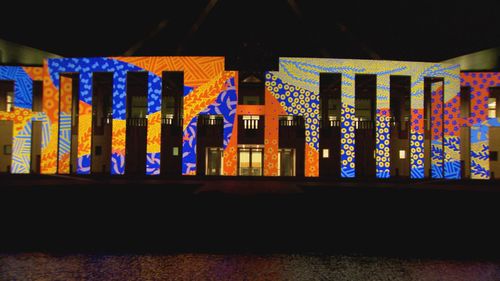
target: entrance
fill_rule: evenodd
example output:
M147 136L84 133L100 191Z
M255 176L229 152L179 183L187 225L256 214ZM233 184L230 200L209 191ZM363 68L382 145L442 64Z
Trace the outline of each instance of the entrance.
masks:
M222 175L223 152L222 148L216 147L210 147L206 148L206 162L206 175L213 175L217 176Z
M282 176L295 176L295 149L280 149L278 153L279 160L278 165L279 175Z
M262 176L263 172L262 173L263 153L263 148L257 147L247 147L243 148L238 148L238 168L239 166L238 172L240 176Z

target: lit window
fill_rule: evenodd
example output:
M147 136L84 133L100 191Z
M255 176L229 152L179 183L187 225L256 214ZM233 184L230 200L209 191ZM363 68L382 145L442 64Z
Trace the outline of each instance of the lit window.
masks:
M404 150L399 150L399 158L401 159L405 159L406 157L406 151Z
M280 124L280 125L285 126L293 126L293 122L294 118L292 115L282 115L284 116L279 116Z
M179 147L173 147L173 156L178 156L179 154Z
M323 148L322 153L323 158L329 158L329 149L324 149Z
M328 118L329 119L329 123L330 127L334 127L335 123L338 123L337 118L337 116L335 115L329 115Z
M244 129L258 129L260 117L257 115L246 115L242 117Z
M496 118L496 98L494 98L490 97L488 101L488 117L491 118Z
M223 120L223 119L222 115L208 115L208 125L214 125L221 124L221 120Z
M11 112L13 107L13 93L11 92L7 92L6 101L6 110L7 112Z

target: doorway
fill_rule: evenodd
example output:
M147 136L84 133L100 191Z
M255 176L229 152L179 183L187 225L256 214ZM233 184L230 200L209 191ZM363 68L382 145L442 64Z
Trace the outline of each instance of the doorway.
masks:
M263 174L262 167L263 169L263 148L255 146L257 147L242 147L238 149L238 174L241 176L262 176Z
M206 150L206 175L209 175L218 176L222 175L223 152L223 149L219 147L207 147Z
M280 176L295 176L295 149L283 148L279 150L278 154L279 160L278 165L279 175Z

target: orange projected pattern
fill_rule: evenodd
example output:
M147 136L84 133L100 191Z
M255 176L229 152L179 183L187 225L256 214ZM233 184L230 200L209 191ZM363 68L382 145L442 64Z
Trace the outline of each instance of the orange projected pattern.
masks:
M60 81L60 122L59 141L59 145L58 174L70 174L70 164L71 142L71 135L72 101L72 93L73 80L69 77L61 76Z
M41 162L41 174L55 174L57 170L58 139L57 138L59 131L59 98L58 91L54 84L53 84L49 74L47 60L44 60L43 73L43 110L47 118L43 120Z
M91 149L92 124L92 106L85 102L80 100L79 103L79 109L78 132L78 159L82 159L85 155L90 155ZM81 173L87 173L88 171L82 169Z
M132 64L155 74L161 78L164 71L184 71L184 84L191 87L198 87L206 83L224 71L224 57L111 57L114 59Z
M183 129L185 129L191 120L202 110L214 102L218 94L224 89L226 80L236 75L234 71L224 72L224 57L121 57L115 57L114 59L134 65L152 73L161 78L164 71L184 71L184 85L195 88L190 94L184 97L184 104L190 105L184 108L184 121ZM151 112L148 117L147 140L148 174L159 174L158 166L161 143L161 111ZM161 107L161 99L158 101Z
M279 140L278 142L279 134L279 115L285 115L286 113L274 96L265 88L265 98L266 104L265 108L264 149L264 176L279 176L278 165L279 158L278 160Z

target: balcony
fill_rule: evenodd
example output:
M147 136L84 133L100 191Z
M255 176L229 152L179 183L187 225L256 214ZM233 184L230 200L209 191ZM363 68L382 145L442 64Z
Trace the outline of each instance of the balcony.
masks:
M147 127L147 118L127 118L127 126L140 127Z
M304 118L301 116L280 116L279 121L279 143L280 147L295 147L299 143L303 144L305 135L305 131Z
M355 121L354 124L355 128L358 130L368 130L375 129L376 125L374 121L368 120L363 120L359 121Z
M198 116L197 127L197 143L196 147L197 151L197 162L201 163L205 163L205 155L207 147L223 147L223 132L224 120L221 115L207 115L203 114ZM203 171L206 164L199 164L203 166Z

